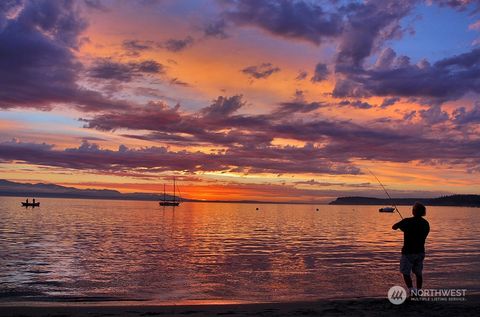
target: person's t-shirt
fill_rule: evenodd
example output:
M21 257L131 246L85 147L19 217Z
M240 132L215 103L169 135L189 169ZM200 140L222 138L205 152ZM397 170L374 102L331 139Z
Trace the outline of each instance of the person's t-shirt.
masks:
M428 221L421 217L413 217L409 218L406 218L399 222L398 226L404 233L404 244L402 250L402 254L423 253L425 252L424 244L430 230Z

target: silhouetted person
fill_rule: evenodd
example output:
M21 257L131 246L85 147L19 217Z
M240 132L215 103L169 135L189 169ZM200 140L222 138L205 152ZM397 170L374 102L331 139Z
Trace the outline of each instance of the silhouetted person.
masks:
M421 289L423 282L422 269L423 271L423 263L425 256L425 242L430 230L429 222L423 218L426 214L426 209L424 205L416 201L412 209L413 217L406 218L397 223L392 226L393 230L401 229L404 233L404 244L402 248L402 254L400 262L400 271L403 275L406 285L409 289L409 294L412 294L413 284L412 280L411 275L412 270L416 277L416 283L417 289Z
M35 204L35 199L33 199L33 204Z
M28 205L28 199L27 197L26 202Z

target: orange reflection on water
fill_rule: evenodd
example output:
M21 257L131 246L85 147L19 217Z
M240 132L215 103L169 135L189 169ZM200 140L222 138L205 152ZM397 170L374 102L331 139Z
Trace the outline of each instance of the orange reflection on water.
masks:
M34 299L45 297L55 300L146 300L161 303L182 303L190 301L207 303L280 301L341 297L382 296L391 285L403 283L397 269L403 234L390 228L400 218L395 214L380 214L377 206L334 206L203 203L183 203L179 208L160 207L157 202L115 201L68 199L41 199L41 208L20 210L17 198L0 198L0 210L3 216L0 220L0 253L7 255L0 260L3 268L0 279L18 298L27 293ZM427 218L433 227L427 242L427 258L425 266L425 280L429 287L446 287L460 285L464 288L475 289L479 276L480 219L475 211L467 208L429 207Z

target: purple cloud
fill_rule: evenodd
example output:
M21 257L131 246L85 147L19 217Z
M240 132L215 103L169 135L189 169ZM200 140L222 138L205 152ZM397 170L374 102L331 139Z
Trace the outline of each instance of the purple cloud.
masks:
M109 100L99 92L80 87L77 82L83 70L82 64L77 61L74 53L80 45L80 35L85 29L87 25L75 3L70 1L45 1L4 2L0 14L0 108L28 107L49 110L53 104L69 104L83 111L95 111L109 109L124 109L129 106L126 102L119 100ZM12 10L16 10L16 15L7 19L6 15Z
M419 113L424 122L430 125L434 125L436 124L443 123L449 120L449 114L443 111L442 110L440 106L433 106L426 110L420 110Z
M132 39L128 40L124 40L122 43L122 48L126 51L128 56L136 57L140 56L140 53L144 51L150 50L154 47L154 42L152 41L144 41Z
M209 23L205 25L203 30L205 37L210 37L220 39L224 39L228 38L228 35L225 30L227 26L227 22L223 19L219 19L219 20L212 22Z
M473 12L477 12L478 13L480 9L480 3L476 0L433 0L433 2L441 6L446 7L450 7L455 9L459 11L463 11L467 10L471 8Z
M251 25L256 26L274 35L287 38L300 39L319 45L326 38L334 37L340 33L342 28L342 20L340 15L328 12L318 5L310 2L302 1L271 1L239 0L241 1L230 2L228 10L223 15L237 25Z
M480 104L477 102L472 108L471 110L467 110L465 107L461 107L455 110L453 114L454 120L455 123L459 125L468 125L474 123L480 123Z
M278 108L278 112L281 116L285 116L286 114L303 113L308 113L324 107L327 107L327 104L322 102L310 102L295 101L291 102L285 102L280 104L282 105Z
M300 90L295 91L294 101L280 103L280 105L277 109L272 115L282 119L291 115L298 114L302 114L309 113L316 110L322 108L330 106L328 103L320 102L307 102L305 99L304 92Z
M148 60L140 62L135 62L125 63L115 62L110 59L100 59L95 61L89 72L90 77L101 79L107 79L127 82L132 80L136 76L144 74L160 74L165 72L165 67L161 64L152 60Z
M329 73L328 70L327 65L322 63L318 63L315 68L314 73L314 74L311 79L312 82L319 82L323 81L328 78L327 77Z
M367 102L363 102L359 100L352 101L344 100L338 103L341 106L349 106L358 109L369 109L373 108L373 106Z
M210 118L223 118L231 115L245 105L245 103L242 99L242 95L235 95L237 96L227 97L219 96L211 105L206 107L201 110L201 114L205 117Z
M87 8L91 9L105 12L109 10L108 9L106 5L100 0L83 0Z
M268 154L255 156L243 149L231 149L221 153L210 153L183 151L172 151L164 147L153 147L137 149L129 149L121 144L117 151L102 149L97 145L85 141L77 148L68 148L64 150L55 150L52 145L25 143L13 141L0 143L0 160L4 162L21 161L29 164L50 166L80 170L88 170L96 172L125 171L134 173L140 171L148 172L177 171L193 172L198 171L225 171L271 173L298 173L307 172L345 174L358 173L358 169L348 164L333 163L319 157L318 149L312 146L301 148L286 147L267 148L263 149Z
M393 105L399 101L400 101L400 98L396 97L391 97L393 98L385 98L380 106L380 108L385 109Z
M179 123L182 119L180 113L178 112L179 106L170 109L164 102L150 102L147 106L139 108L133 108L126 112L119 112L119 111L112 113L107 116L101 115L97 116L92 119L82 119L80 120L88 122L87 127L106 131L113 130L120 128L126 128L134 130L156 130L159 126L167 124L170 125Z
M341 171L355 173L355 167L351 162L358 159L398 162L420 161L430 164L429 162L449 162L453 164L464 164L477 167L480 148L478 141L468 138L459 138L453 133L449 138L444 134L440 137L433 124L443 123L450 118L441 110L425 110L420 113L420 122L413 124L389 119L372 121L367 124L357 124L351 121L334 121L309 115L311 112L327 105L315 102L308 103L300 97L291 102L282 103L271 114L257 115L247 115L235 114L245 103L239 95L231 97L219 97L210 105L193 114L181 113L178 106L172 109L166 106L141 108L126 112L105 113L86 120L86 127L107 130L114 130L119 128L135 130L148 130L148 134L132 137L169 144L187 145L202 144L224 147L229 154L245 157L237 161L237 169L254 171L256 167L266 169L266 166L241 163L245 160L254 160L264 157L266 163L287 154L292 159L296 159L295 152L299 155L311 155L318 162L330 163L336 166L335 171L340 171L338 163L343 166ZM278 147L272 144L275 138L293 139L309 145L304 148L294 147ZM476 116L475 110L468 111L459 109L456 113L458 124L462 120L475 120ZM369 108L370 104L358 100L344 104L352 107ZM314 144L322 144L321 148Z
M470 52L441 60L432 65L424 61L418 64L411 64L407 58L403 56L388 59L390 64L382 62L380 70L376 68L368 69L342 69L348 77L337 81L333 94L336 97L358 97L375 95L379 96L416 97L427 97L435 99L440 102L459 98L469 92L480 93L480 81L478 77L480 70L480 49L475 49Z
M273 74L280 71L280 68L274 66L270 63L261 63L263 64L253 66L249 66L241 70L243 73L248 75L256 79L265 79L269 77Z
M365 58L369 56L374 48L387 40L401 36L402 30L399 21L411 11L416 3L416 1L377 0L359 3L350 3L341 9L348 20L340 37L339 50L336 63L336 70L341 72L344 67L351 69L362 68L362 64Z
M179 52L189 47L194 44L194 39L190 36L188 36L184 39L169 39L159 44L159 47L161 47L169 51L174 52Z
M306 71L299 71L297 77L295 79L299 81L304 80L307 78L308 74Z

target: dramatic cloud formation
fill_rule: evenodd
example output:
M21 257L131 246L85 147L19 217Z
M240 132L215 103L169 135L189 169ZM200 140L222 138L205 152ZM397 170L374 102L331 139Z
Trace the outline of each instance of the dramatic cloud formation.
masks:
M333 94L337 97L362 97L376 95L381 96L430 97L442 101L450 100L461 97L469 92L480 93L480 82L477 76L480 72L480 49L475 49L470 52L441 60L431 65L425 61L418 64L411 64L407 56L398 56L390 49L386 59L383 53L380 57L381 61L376 63L376 67L369 69L356 69L349 74L348 79L337 81Z
M226 17L238 25L253 25L262 28L270 33L281 37L302 39L319 45L323 39L337 35L341 32L342 24L340 14L326 12L321 6L309 2L299 1L271 1L239 0L241 1L231 1L229 10L224 13Z
M13 160L25 162L31 164L52 166L73 169L101 171L105 172L112 171L126 171L137 172L143 170L148 173L166 171L183 171L187 172L204 171L232 171L246 173L300 173L310 171L321 173L328 173L351 174L359 171L347 164L333 164L319 156L317 149L311 145L299 149L290 147L270 149L264 149L273 153L269 155L251 157L251 152L241 149L228 150L222 153L207 154L202 152L193 152L183 151L175 152L163 147L153 147L133 150L121 145L116 151L101 149L98 145L89 143L85 141L77 148L69 148L62 151L53 149L53 145L25 143L14 141L0 143L0 160L7 162ZM311 166L314 161L316 166ZM182 160L177 159L182 156Z
M419 125L407 126L401 124L395 129L384 126L382 122L373 122L367 126L358 125L351 122L339 122L322 119L293 119L292 115L308 113L327 105L316 102L309 103L300 100L281 104L278 110L268 115L247 116L234 113L246 104L239 95L228 98L220 97L194 115L180 113L178 105L172 109L163 104L158 108L138 109L133 116L130 111L123 114L115 113L100 115L87 121L87 127L105 130L113 130L121 128L151 130L145 138L174 144L180 142L228 146L227 153L235 153L251 160L262 157L278 158L279 154L289 150L295 159L302 159L302 152L313 157L319 162L327 159L334 163L349 163L356 159L373 159L396 162L425 161L449 161L474 167L480 164L479 159L470 160L480 153L480 140L461 140L444 135L439 137L418 134L423 125L433 125L447 121L450 117L439 108L419 111L422 121ZM293 139L311 144L304 148L292 147L280 148L271 144L275 138ZM462 107L455 112L457 121L469 119L475 121L478 109L467 112ZM343 104L361 109L371 109L371 104L359 101L347 102ZM347 170L353 173L359 172L353 167ZM321 147L313 146L317 143L322 143Z
M415 2L411 0L404 1L386 0L388 1L380 0L361 3L352 3L343 8L348 19L341 36L339 51L337 57L337 71L344 71L345 68L350 69L361 68L364 59L370 55L375 46L380 46L384 41L401 36L402 32L400 24L400 20L410 12Z
M19 179L27 177L15 168L20 165L34 172L28 177L42 179L39 169L50 168L112 177L112 183L146 177L195 174L197 187L208 181L217 182L224 177L233 177L229 186L253 188L242 176L256 177L257 184L272 184L273 179L285 182L292 192L333 195L327 187L372 192L364 171L373 166L380 169L398 192L420 179L417 190L423 193L447 191L440 184L452 181L449 190L465 193L477 190L474 175L480 171L480 104L480 49L474 44L478 39L480 5L477 1L421 0L318 1L296 0L244 0L193 2L157 1L121 2L90 0L13 0L0 2L0 157L5 170ZM437 33L430 25L445 25L454 37ZM268 189L279 190L278 184Z
M0 108L28 107L44 109L50 109L54 103L69 103L86 111L97 109L123 108L127 105L121 101L107 99L99 92L82 88L77 83L78 77L82 70L82 64L76 60L74 53L80 47L80 35L87 26L87 22L80 16L78 7L71 1L28 1L22 5L20 1L5 2L0 11L0 79ZM19 10L16 16L9 18L9 13L13 13Z

